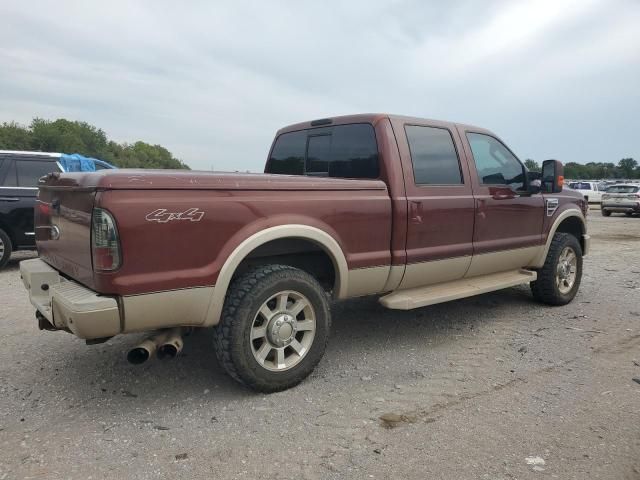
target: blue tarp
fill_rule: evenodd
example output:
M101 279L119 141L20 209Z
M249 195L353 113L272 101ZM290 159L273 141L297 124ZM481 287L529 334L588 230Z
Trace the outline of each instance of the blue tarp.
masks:
M97 170L96 165L98 165L103 168L117 168L101 160L83 156L79 154L61 154L59 161L63 168L67 172L89 172Z

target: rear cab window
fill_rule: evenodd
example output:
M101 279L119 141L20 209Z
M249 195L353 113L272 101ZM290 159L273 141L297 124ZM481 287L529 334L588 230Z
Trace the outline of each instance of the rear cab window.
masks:
M345 178L361 178L374 179L379 177L379 163L376 139L374 129L370 123L340 125L285 133L278 136L275 142L264 173Z

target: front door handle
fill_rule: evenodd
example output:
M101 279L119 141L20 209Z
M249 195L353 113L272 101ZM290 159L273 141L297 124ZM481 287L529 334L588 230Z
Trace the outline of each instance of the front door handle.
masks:
M20 200L19 198L15 197L0 197L0 201L7 202L16 202Z
M512 189L505 185L506 186L495 186L489 187L489 193L493 200L508 200L516 198L517 196L516 192Z

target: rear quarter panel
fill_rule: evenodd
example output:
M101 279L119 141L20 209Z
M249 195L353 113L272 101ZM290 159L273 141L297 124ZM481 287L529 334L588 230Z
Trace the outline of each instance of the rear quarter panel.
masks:
M314 190L295 191L205 190L108 190L97 193L96 205L106 209L114 215L120 236L122 252L122 265L118 272L95 274L96 290L103 293L129 295L202 286L214 285L226 259L241 242L253 234L270 227L281 225L300 224L315 227L329 234L337 241L345 255L349 269L390 264L391 222L391 203L385 186L381 181L379 190L318 191ZM159 209L177 213L193 209L204 213L198 221L176 219L161 222L148 219L149 214Z

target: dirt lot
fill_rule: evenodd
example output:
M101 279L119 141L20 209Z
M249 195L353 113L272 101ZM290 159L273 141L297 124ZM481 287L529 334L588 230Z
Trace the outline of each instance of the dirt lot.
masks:
M581 291L571 305L555 308L537 305L524 287L407 312L385 311L373 297L334 305L334 327L328 350L316 373L296 389L267 396L248 392L225 376L217 364L208 332L188 338L183 357L168 363L152 362L138 368L126 364L125 353L138 337L120 337L98 346L89 346L65 333L39 332L19 277L16 257L0 277L0 480L26 478L50 479L279 478L582 479L640 479L640 385L631 379L640 376L640 218L602 217L593 211L589 220L593 243L592 254L587 258Z

